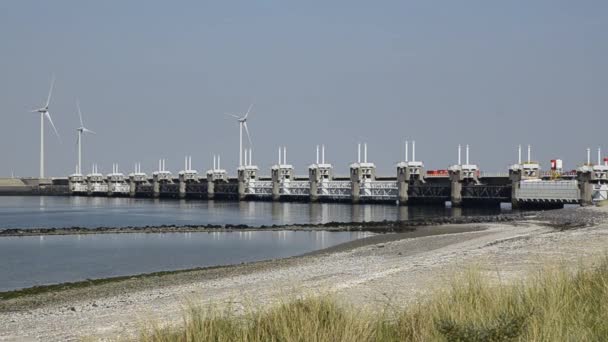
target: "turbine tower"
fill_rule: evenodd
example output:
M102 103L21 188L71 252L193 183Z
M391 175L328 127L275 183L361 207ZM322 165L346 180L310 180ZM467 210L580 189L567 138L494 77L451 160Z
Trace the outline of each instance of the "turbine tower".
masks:
M89 133L96 134L94 131L90 130L84 126L83 121L82 115L80 107L78 100L76 103L80 121L80 127L76 129L78 134L77 138L78 160L78 168L77 173L81 174L82 172L82 137L84 133Z
M40 173L39 177L44 178L45 174L44 161L45 163L44 154L44 119L47 118L58 138L61 139L55 127L49 112L49 106L52 92L55 80L54 74L53 75L49 92L45 106L41 108L30 111L33 113L40 113Z
M226 114L235 118L236 118L239 123L239 167L243 166L243 128L245 129L249 143L250 148L252 145L250 134L247 125L247 119L250 112L252 108L253 104L251 104L244 116L240 117L236 115L232 114Z

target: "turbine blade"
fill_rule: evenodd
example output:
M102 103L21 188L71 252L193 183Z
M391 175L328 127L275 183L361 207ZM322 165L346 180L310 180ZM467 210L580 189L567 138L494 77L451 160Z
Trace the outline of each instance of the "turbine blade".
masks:
M78 113L79 115L80 123L81 127L84 127L83 120L81 112L81 109L79 104L79 100L76 101Z
M253 102L249 107L244 117L242 118L245 119L248 117L248 116L253 106Z
M56 135L61 142L61 138L53 122L49 112L47 110L44 115L49 121Z
M83 128L83 131L88 133L97 134L97 133L93 131L86 128Z
M240 117L236 115L227 113L224 115L230 116L235 118L240 119Z
M46 108L48 108L49 104L50 104L51 96L53 90L55 79L55 75L53 74L50 88L47 100L45 107Z
M250 135L247 124L246 122L243 122L243 125L245 129L246 133L249 143L250 146L252 146L252 142L250 136Z

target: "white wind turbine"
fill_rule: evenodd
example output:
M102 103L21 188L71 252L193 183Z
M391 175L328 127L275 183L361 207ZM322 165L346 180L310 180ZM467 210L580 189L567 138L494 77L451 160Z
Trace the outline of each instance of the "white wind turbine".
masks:
M49 112L49 107L50 101L55 79L54 75L53 75L49 92L45 106L41 108L30 111L33 113L40 113L40 178L44 178L45 174L44 163L44 119L47 118L58 138L61 139L55 127Z
M245 129L249 143L250 148L252 145L250 134L247 125L247 119L250 112L252 108L253 104L252 103L244 116L240 117L236 115L232 114L226 114L235 118L236 118L239 123L239 167L243 166L243 128Z
M97 134L93 131L88 129L89 128L84 127L82 115L79 103L77 100L77 108L79 116L80 122L80 127L76 129L78 133L77 139L78 153L78 169L77 171L80 175L82 172L82 136L84 133L88 133Z

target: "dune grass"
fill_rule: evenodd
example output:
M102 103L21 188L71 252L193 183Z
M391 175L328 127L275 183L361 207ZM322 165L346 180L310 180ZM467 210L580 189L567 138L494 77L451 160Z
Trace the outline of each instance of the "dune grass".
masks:
M212 308L191 306L184 312L184 325L177 327L149 327L142 330L136 340L143 341L316 341L320 342L355 341L605 341L608 335L608 258L604 257L592 266L579 267L575 272L565 266L547 267L519 283L503 285L485 279L482 272L478 270L469 271L452 281L448 288L437 293L424 302L402 309L387 309L383 311L370 311L341 303L330 295L293 300L264 310L250 310L244 313L235 314L233 309L217 310Z

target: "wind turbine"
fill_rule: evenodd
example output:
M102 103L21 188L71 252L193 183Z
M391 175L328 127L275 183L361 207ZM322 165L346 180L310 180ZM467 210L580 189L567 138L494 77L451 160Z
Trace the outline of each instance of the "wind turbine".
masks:
M49 92L45 106L41 108L30 111L33 113L40 113L40 178L44 178L45 173L44 164L44 119L47 118L55 133L61 142L61 139L55 127L49 112L49 106L52 92L55 80L54 74L53 75Z
M84 127L82 115L79 103L79 101L76 102L80 121L80 127L76 129L78 133L77 141L78 151L78 173L80 174L82 171L81 165L82 163L82 136L84 133L88 133L97 134L93 131L88 129L89 128Z
M236 115L232 114L226 114L235 118L236 118L239 123L239 167L243 166L243 128L245 129L249 143L249 146L252 146L250 135L247 125L247 119L250 112L252 108L253 104L251 104L244 116L240 117Z

